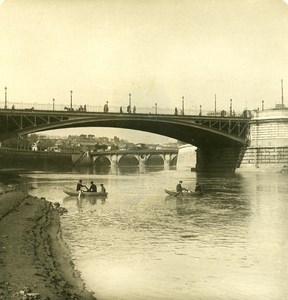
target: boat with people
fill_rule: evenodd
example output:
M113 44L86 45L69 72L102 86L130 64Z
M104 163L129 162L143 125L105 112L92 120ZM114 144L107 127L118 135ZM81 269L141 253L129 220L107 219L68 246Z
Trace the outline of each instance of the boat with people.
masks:
M76 196L74 197L83 196L88 196L107 197L108 193L109 192L93 192L82 190L77 191L71 188L65 187L64 186L63 192L70 196Z
M166 189L165 188L165 192L170 195L176 197L198 197L204 195L200 192L196 192L183 190L182 192L178 192L174 190Z

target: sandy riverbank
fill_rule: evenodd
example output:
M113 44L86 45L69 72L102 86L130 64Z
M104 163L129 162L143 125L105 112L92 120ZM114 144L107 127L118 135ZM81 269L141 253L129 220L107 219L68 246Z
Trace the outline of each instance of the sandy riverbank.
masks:
M96 299L93 295L86 291L79 275L75 269L70 257L68 249L61 237L60 222L59 212L53 208L52 203L42 199L35 198L22 191L10 191L5 193L0 194L0 299L49 299L53 300L74 299Z

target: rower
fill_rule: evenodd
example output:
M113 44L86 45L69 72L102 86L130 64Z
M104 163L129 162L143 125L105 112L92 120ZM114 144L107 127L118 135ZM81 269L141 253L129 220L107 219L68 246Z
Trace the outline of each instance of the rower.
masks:
M182 194L183 189L184 190L188 192L188 190L182 187L182 181L179 181L179 182L176 187L176 192L177 192Z
M87 186L86 186L82 184L82 180L80 179L78 183L77 182L76 191L82 190L81 189L84 187L88 190Z

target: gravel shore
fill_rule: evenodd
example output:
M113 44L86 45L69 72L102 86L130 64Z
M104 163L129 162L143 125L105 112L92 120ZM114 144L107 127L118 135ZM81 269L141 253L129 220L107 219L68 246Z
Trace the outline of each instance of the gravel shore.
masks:
M74 299L96 299L93 295L86 290L78 272L74 268L68 249L61 237L60 219L59 212L52 203L43 199L35 198L22 191L7 191L0 194L0 299L49 299L53 300Z

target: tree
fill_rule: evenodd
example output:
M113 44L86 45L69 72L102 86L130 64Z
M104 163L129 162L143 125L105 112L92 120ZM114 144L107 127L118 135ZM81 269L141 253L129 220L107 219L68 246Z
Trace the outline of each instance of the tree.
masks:
M120 139L116 136L114 136L113 140L114 144L118 145L120 141Z

